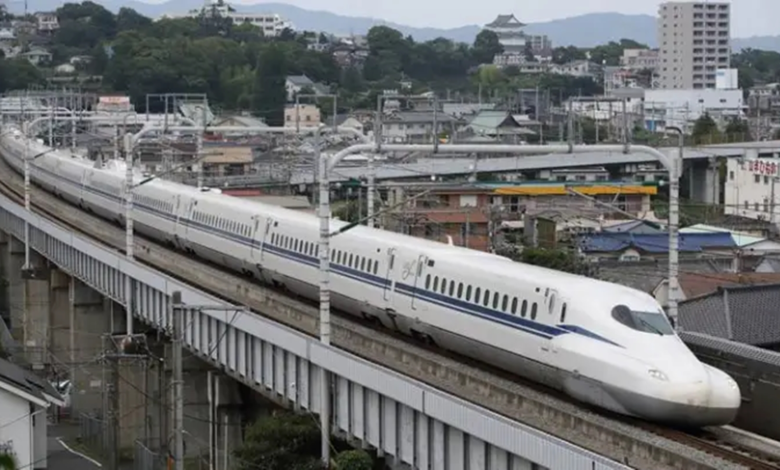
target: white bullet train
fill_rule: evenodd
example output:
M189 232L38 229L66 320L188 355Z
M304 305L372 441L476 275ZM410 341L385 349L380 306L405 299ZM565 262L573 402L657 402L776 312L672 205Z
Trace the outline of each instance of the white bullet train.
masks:
M512 261L502 257L361 226L334 237L331 243L332 301L335 308L545 384L589 404L650 421L686 428L729 424L736 416L742 399L737 384L727 374L700 362L677 336L658 303L648 294L622 286ZM157 179L134 190L135 229L140 233L247 275L270 282L312 299L318 299L318 218L310 215ZM58 150L42 155L31 164L32 181L68 201L105 218L123 223L123 170L96 168L94 163ZM0 139L0 153L19 172L26 144L19 130L12 130ZM49 148L34 140L30 142L29 156L43 153ZM343 224L333 221L333 231Z

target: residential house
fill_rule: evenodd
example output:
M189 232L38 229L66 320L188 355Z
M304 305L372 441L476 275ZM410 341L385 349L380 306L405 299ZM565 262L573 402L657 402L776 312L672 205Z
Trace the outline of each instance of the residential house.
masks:
M633 288L652 295L659 285L668 278L669 268L668 259L664 258L656 259L646 259L636 261L621 261L617 259L607 259L599 260L595 274L599 279ZM731 272L732 267L732 260L727 258L722 259L713 257L701 258L694 258L682 257L679 261L679 268L681 272L700 273L707 275Z
M8 453L15 457L17 468L34 470L47 468L48 444L47 428L48 421L46 412L51 405L64 406L63 400L51 384L27 370L0 357L0 452Z
M602 73L602 66L586 60L577 60L561 65L553 65L551 71L554 73L576 77L585 77L594 78L598 76Z
M678 297L678 302L708 295L725 287L773 284L780 284L780 273L757 273L753 272L735 273L698 273L685 271L679 274L678 279L679 290ZM652 294L662 306L666 307L668 303L668 278L659 282Z
M649 258L666 257L669 251L669 237L667 233L647 234L619 233L604 233L585 235L578 238L578 246L581 252L592 260L597 261L604 259L615 259L625 261L636 261ZM684 255L699 256L705 253L722 253L726 250L733 250L736 246L730 234L726 233L703 233L699 234L679 234L679 252Z
M199 163L203 169L203 173L209 176L230 176L243 175L249 173L254 159L254 155L252 146L241 143L221 142L204 142L203 151L206 155Z
M23 57L28 59L32 64L37 66L46 64L51 62L52 58L52 54L44 49L34 48L29 51L21 54L19 54Z
M59 25L58 18L56 12L37 12L34 16L36 20L36 28L38 33L41 34L51 35L59 29Z
M355 129L364 134L364 124L354 116L351 114L339 114L329 118L325 120L325 124L332 127L333 126L349 128Z
M320 110L316 105L310 104L300 104L296 105L286 105L284 112L285 127L315 127L321 125L321 115Z
M523 141L526 136L533 135L537 135L535 131L521 125L512 114L507 111L482 110L475 115L464 129L463 137L466 137L475 135L491 137L498 140L512 142Z
M212 127L232 127L247 128L247 131L240 131L222 132L221 135L225 137L243 136L252 135L253 133L252 128L261 128L268 127L266 123L260 119L247 115L240 114L236 115L226 115L220 116L214 119L211 124Z
M573 217L589 214L593 215L592 231L599 230L605 223L595 219L607 212L588 199L571 196L566 189L570 187L593 198L606 199L613 198L620 190L630 194L635 190L644 190L646 194L632 194L637 200L655 193L656 187L642 187L618 182L604 185L529 182L525 183L481 183L444 185L440 183L420 182L417 187L408 184L405 188L393 186L388 190L388 204L408 198L414 191L427 191L426 195L412 201L407 205L388 213L384 224L388 229L426 238L447 241L447 235L453 239L453 243L479 250L488 250L487 225L491 212L497 219L493 222L500 223L507 230L523 229L524 216L533 215L555 221L558 225L556 230L561 234L565 232L578 233L581 228L567 225Z
M327 86L314 82L305 75L300 75L298 76L288 76L285 85L287 93L287 98L290 102L294 101L297 94L301 93L302 90L307 89L317 96L329 95L330 91Z
M757 282L745 285L736 284L721 286L711 293L685 300L679 304L678 320L682 330L701 333L736 342L777 351L780 350L780 316L777 312L777 307L780 303L780 284L776 282L770 284Z
M382 140L387 143L423 143L432 142L443 134L452 135L462 123L451 116L442 113L390 110L386 112L382 119Z

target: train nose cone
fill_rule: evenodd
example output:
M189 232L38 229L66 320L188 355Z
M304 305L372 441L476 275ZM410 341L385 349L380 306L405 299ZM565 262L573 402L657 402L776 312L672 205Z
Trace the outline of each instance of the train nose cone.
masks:
M718 369L705 365L707 369L709 378L709 399L706 413L713 424L720 424L724 425L732 422L736 419L741 403L741 393L738 384L726 373Z

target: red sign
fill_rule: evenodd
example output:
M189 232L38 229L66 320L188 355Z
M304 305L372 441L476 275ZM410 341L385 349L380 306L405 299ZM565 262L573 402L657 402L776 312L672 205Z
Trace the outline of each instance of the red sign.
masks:
M762 160L757 159L753 160L748 160L748 168L751 173L768 176L778 176L778 171L780 171L780 165L777 161L771 160Z

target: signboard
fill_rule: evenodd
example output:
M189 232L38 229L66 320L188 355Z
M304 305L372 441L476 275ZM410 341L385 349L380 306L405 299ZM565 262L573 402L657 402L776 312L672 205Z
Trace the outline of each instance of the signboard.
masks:
M128 96L101 96L96 107L98 112L119 113L124 113L131 112L133 109Z
M766 176L780 176L780 161L768 159L751 159L746 162L748 171L754 174Z

